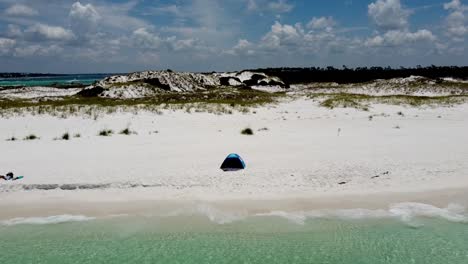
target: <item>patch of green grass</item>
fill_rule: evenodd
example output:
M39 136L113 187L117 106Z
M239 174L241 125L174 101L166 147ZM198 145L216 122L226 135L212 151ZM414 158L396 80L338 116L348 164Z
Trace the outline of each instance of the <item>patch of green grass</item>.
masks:
M27 136L23 139L26 140L35 140L40 138L36 136L37 135L31 134Z
M113 130L107 129L103 129L105 130L101 130L98 135L101 136L111 136L113 134Z
M241 134L246 135L253 135L254 133L252 129L250 128L246 128L242 130L241 133Z

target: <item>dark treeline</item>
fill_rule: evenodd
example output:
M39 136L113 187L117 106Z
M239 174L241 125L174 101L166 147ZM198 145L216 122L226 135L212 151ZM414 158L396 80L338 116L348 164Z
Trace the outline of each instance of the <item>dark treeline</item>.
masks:
M271 68L251 70L258 72L263 72L268 75L280 77L285 82L289 84L301 83L318 82L356 83L372 81L378 79L406 78L413 75L436 79L446 77L450 77L460 79L468 79L468 67L446 66L436 66L408 68L401 67L397 69L389 67L369 67L348 68L344 65L343 68L326 67L326 68L315 67L307 68Z

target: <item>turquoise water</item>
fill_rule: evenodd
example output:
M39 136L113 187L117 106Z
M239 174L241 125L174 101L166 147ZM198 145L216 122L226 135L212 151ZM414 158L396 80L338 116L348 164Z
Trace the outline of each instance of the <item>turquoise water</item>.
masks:
M8 78L0 79L0 86L29 86L27 87L36 86L50 86L56 84L62 85L66 85L72 83L79 83L84 85L88 85L111 75L109 74L72 74L70 75L55 76L41 77L32 77L12 78Z
M146 217L133 218L129 217L58 224L0 226L0 263L351 263L374 264L385 263L464 264L468 263L468 225L435 219L420 219L418 227L412 227L402 222L390 219L370 220L341 220L319 219L307 220L302 226L278 217L258 217L227 224L216 224L203 217L179 217L166 218Z

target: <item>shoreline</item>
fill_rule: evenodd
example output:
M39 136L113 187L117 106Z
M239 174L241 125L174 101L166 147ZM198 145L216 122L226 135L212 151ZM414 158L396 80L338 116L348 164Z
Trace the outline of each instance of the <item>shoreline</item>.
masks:
M189 212L200 207L217 212L232 213L241 213L245 215L266 214L273 212L303 212L321 210L342 210L355 209L374 210L387 209L393 205L402 204L426 205L438 208L446 208L453 204L463 208L468 207L468 187L463 188L416 192L395 192L354 195L326 194L304 197L286 197L274 199L212 199L203 199L127 200L102 201L89 199L84 196L80 199L74 199L62 197L49 197L32 201L27 199L21 200L9 199L0 201L0 220L5 220L22 217L43 217L63 215L83 215L87 217L105 217L123 215L129 216L162 215L173 212Z

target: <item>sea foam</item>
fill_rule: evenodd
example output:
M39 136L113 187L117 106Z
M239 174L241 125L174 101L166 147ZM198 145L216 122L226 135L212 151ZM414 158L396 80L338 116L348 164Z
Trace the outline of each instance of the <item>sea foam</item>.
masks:
M94 220L94 217L89 217L81 215L56 215L58 216L36 217L23 217L0 221L0 225L10 226L24 224L41 225L52 224L56 224L70 222L77 222Z
M390 205L387 209L365 209L361 208L349 209L330 209L302 211L273 211L262 213L250 214L245 211L239 211L237 212L219 209L209 205L204 204L200 204L189 209L172 211L173 212L164 216L169 217L173 217L183 215L199 215L207 217L210 221L219 224L227 224L244 220L248 218L263 217L279 217L296 224L303 225L307 220L320 219L360 220L373 219L394 219L415 227L419 226L417 220L421 218L436 218L458 223L468 223L468 214L463 206L456 204L450 204L445 208L440 208L432 205L420 203L398 203Z

